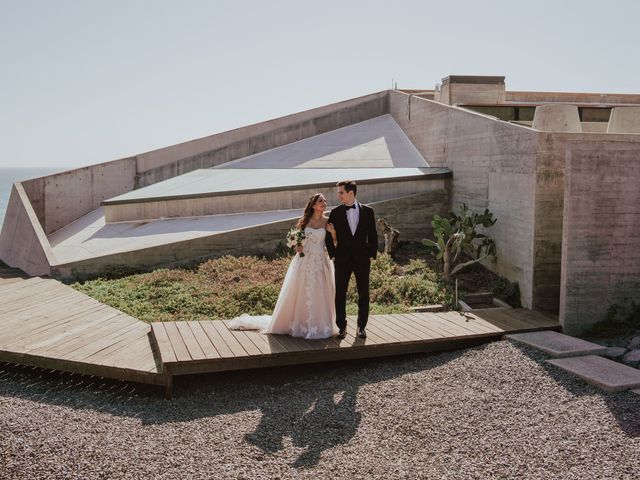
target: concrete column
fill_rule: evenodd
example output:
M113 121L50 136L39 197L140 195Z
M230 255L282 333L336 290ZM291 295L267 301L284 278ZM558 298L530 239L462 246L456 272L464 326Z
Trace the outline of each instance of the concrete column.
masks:
M537 130L551 132L567 132L580 133L582 132L577 105L559 104L546 104L537 106L535 112L532 127Z
M640 106L630 106L628 107L616 107L612 108L611 114L608 125L607 133L640 133Z

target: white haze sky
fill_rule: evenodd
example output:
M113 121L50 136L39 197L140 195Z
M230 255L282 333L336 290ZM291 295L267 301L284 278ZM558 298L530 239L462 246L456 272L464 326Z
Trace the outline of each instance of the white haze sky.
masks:
M367 1L316 1L75 0L0 0L0 167L76 167L115 159L389 88L395 78L399 88L431 88L448 74L505 75L508 90L640 93L639 37L640 1L545 0Z

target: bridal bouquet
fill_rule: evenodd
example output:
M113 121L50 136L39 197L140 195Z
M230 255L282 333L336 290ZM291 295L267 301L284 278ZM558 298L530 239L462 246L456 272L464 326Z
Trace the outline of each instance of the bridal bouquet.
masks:
M287 246L291 248L298 246L303 247L303 242L306 238L306 234L301 230L293 228L289 231L287 235ZM304 252L300 252L300 257L304 257Z

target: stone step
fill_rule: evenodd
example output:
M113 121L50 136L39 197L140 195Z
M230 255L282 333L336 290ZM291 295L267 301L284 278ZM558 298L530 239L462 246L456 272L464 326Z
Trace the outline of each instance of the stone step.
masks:
M464 298L464 300L469 306L474 306L478 304L491 304L492 300L492 296L491 292L476 292L467 294Z
M558 358L565 357L574 357L586 355L604 355L606 352L606 347L553 331L542 331L538 332L505 335L505 338L530 346Z
M554 359L547 360L547 362L575 375L589 383L610 392L614 392L640 388L640 370L635 369L608 359L599 356L591 355L586 356Z

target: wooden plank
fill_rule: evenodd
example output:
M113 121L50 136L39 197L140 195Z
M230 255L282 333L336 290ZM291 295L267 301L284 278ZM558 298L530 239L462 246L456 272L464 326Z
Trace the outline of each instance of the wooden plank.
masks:
M165 322L165 329L166 331L176 356L177 362L184 361L188 361L193 360L191 356L186 345L185 345L182 337L174 322Z
M425 317L423 315L425 314L409 313L403 313L401 315L419 325L424 330L430 332L433 336L435 338L445 339L450 337L452 335L449 331L442 328L439 323L433 321L433 318L429 316Z
M173 322L180 333L182 337L184 343L188 350L190 355L193 360L199 360L207 358L205 354L202 350L189 326L186 322L179 321L177 322Z
M189 321L186 322L189 326L194 336L198 342L207 359L208 358L213 359L220 358L220 355L215 346L210 340L206 333L201 326L200 322L196 321Z
M79 318L75 323L76 326L84 325L88 327L79 332L63 329L52 331L50 336L37 342L31 341L26 348L26 352L36 351L41 354L52 355L78 344L85 344L94 339L107 334L115 328L118 323L122 324L122 322L117 322L117 312L105 310L96 313L92 312L90 319L85 317Z
M236 331L228 330L238 341L243 347L250 355L257 355L266 354L270 353L270 349L267 343L259 340L260 339L253 340L250 335L260 335L255 332L248 330L240 331ZM221 321L222 327L227 328L225 324Z
M491 323L495 321L499 321L503 323L506 331L513 331L532 328L530 324L519 319L514 316L507 314L497 309L493 309L485 311L479 310L472 312L477 316Z
M122 350L129 348L131 344L135 342L138 337L145 336L150 330L149 326L140 321L139 324L135 324L135 327L125 335L117 339L114 339L113 343L93 353L91 353L82 359L83 361L101 364L108 359L112 358L115 356L119 355Z
M221 358L228 358L236 356L234 353L214 326L212 322L218 322L209 320L207 321L201 321L199 322L205 333L220 355ZM243 352L237 356L245 356L248 354L240 346L239 348Z
M129 355L118 358L114 364L123 368L135 369L138 370L141 364L147 362L155 356L151 347L151 333L149 330L146 335L147 336L140 337L132 346L130 350Z
M476 317L465 315L458 312L452 312L435 312L434 315L448 322L461 325L469 329L478 334L499 334L503 332L503 330Z
M454 338L462 336L466 334L472 334L470 331L462 329L456 325L446 321L436 315L428 316L428 327L441 333L442 333L443 337L450 338ZM413 317L418 321L424 321L423 313L413 313L409 314L404 314Z
M386 344L387 340L379 335L376 328L367 325L366 329L367 335L366 339L364 339L357 337L357 318L352 320L348 318L346 331L347 335L345 339L340 342L341 347L343 345L351 347L358 347L381 344Z
M426 339L431 340L444 338L449 336L440 330L431 326L421 318L410 314L403 313L401 314L395 314L402 317L404 321L414 326L413 327L422 332Z
M53 331L56 329L62 328L63 324L74 321L86 314L86 310L77 313L69 312L69 316L58 318L37 317L30 319L22 319L18 322L14 323L5 321L0 321L3 328L2 333L0 333L0 344L4 344L9 341L13 341L25 337L33 337L47 330ZM94 311L114 311L109 307L103 305L99 307Z
M532 328L541 328L556 327L560 326L558 319L545 312L536 312L526 309L519 308L521 309L506 310L510 315L514 315L522 320L532 324Z
M386 316L390 324L395 324L398 328L408 332L416 336L421 340L429 340L434 338L433 334L410 321L402 315L398 314L391 314Z
M43 339L48 339L52 337L76 328L77 325L81 324L84 315L99 307L92 304L84 304L82 305L76 305L68 310L68 316L59 310L51 312L49 316L38 317L32 321L36 321L41 325L45 325L49 324L53 321L57 320L56 315L64 321L55 324L55 326L49 329L42 329L37 333L32 332L28 335L15 335L3 337L1 343L5 347L22 344L26 341L33 343ZM22 332L17 328L14 332Z
M313 348L309 342L313 341L308 341L302 338L291 337L289 336L280 335L276 338L282 346L289 352L296 352L313 350Z
M2 307L3 311L11 308L15 308L15 304L28 304L29 301L34 302L42 301L46 298L55 298L56 296L68 294L70 293L81 294L58 283L51 284L43 284L33 287L20 289L9 292L0 292L0 295L3 299Z
M122 338L122 340L108 348L106 348L99 353L90 357L94 363L107 366L116 366L120 368L137 369L137 367L131 363L130 357L140 350L141 347L150 346L150 328L146 325L141 325Z
M72 341L84 335L89 335L92 329L102 324L102 318L91 318L90 320L80 317L76 320L65 324L64 328L56 329L34 337L27 337L15 342L10 343L9 347L15 348L17 347L22 349L26 352L45 351L54 345L58 344L63 345L68 341Z
M65 289L66 290L43 292L42 294L34 292L31 292L23 297L19 298L14 297L13 299L3 298L3 304L0 308L0 318L7 318L24 310L33 309L62 300L62 299L77 298L78 292L69 291Z
M88 297L78 298L72 295L64 295L56 298L46 298L36 304L20 306L18 310L0 313L0 321L13 321L31 318L38 315L46 314L50 316L53 314L64 314L65 310L76 305L92 302L96 305L103 305L98 302Z
M7 293L24 288L27 288L35 286L41 283L46 283L51 282L60 283L54 280L46 279L39 277L32 277L21 282L9 285L2 286L0 289L1 294Z
M377 320L378 315L369 317L367 325L365 329L368 336L371 334L381 339L381 344L385 344L398 342L400 340L391 334L382 326L381 326ZM359 338L356 335L357 326L357 322L347 322L347 331L351 330L350 329L350 325L353 324L353 334L355 338ZM360 341L363 339L359 339Z
M397 328L393 323L389 321L390 316L386 315L381 315L374 317L374 321L379 327L384 329L392 336L401 342L420 340L420 337L412 333L403 331Z
M28 303L29 300L34 301L42 300L44 298L64 294L73 290L58 283L48 284L43 283L32 287L24 288L17 288L10 291L0 291L0 296L3 300L1 307L4 310L15 308L14 304Z
M245 349L244 344L241 344L238 340L226 326L223 321L214 321L210 324L218 333L225 343L236 357L252 355L255 347L247 338L243 341L250 350Z
M98 339L85 343L80 347L61 356L62 358L80 361L90 355L98 353L112 344L139 329L138 325L134 323L130 323Z
M485 311L482 316L478 315L474 312L466 312L466 314L472 316L479 321L481 321L488 325L501 329L505 334L513 330L513 327L507 322L503 319L497 318L494 316L487 316Z

